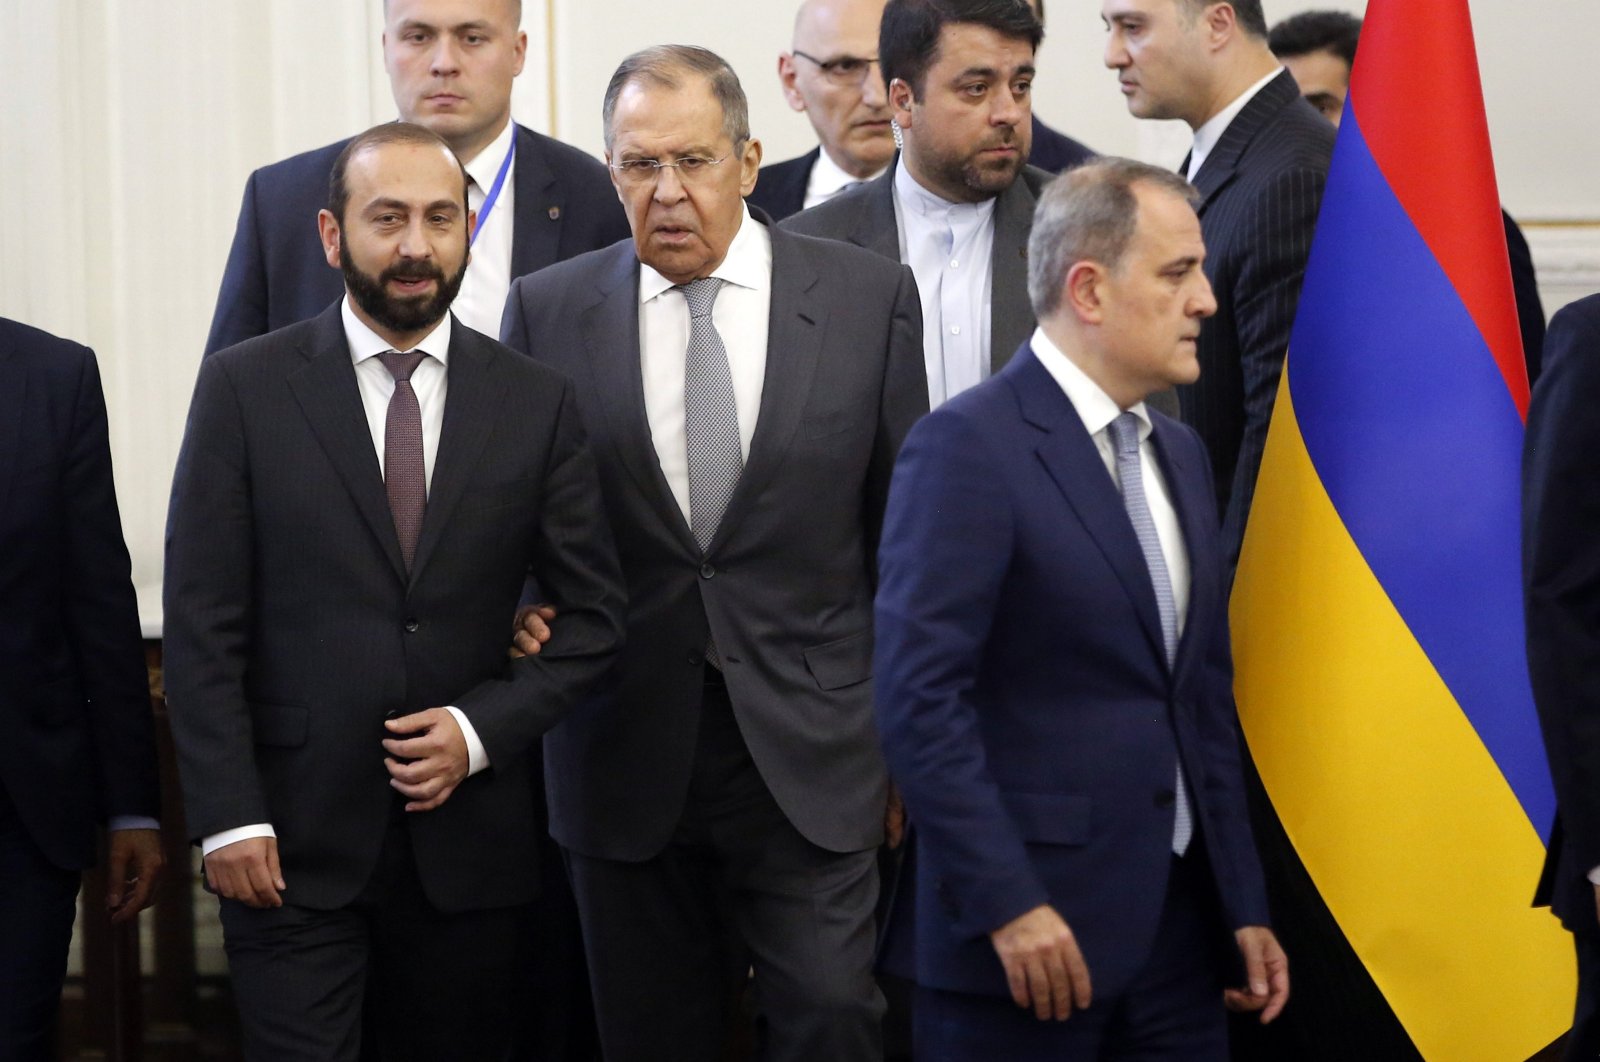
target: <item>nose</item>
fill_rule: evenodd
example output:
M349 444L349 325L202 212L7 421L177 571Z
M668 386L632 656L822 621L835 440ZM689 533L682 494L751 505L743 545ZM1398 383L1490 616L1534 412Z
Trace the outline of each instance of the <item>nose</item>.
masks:
M887 94L881 66L875 63L869 66L864 76L862 87L863 103L868 107L876 110L884 108L887 103Z
M1129 58L1126 48L1116 32L1111 32L1107 38L1103 58L1104 64L1111 69L1121 69L1129 65Z
M1193 317L1207 318L1215 314L1218 304L1209 281L1202 272L1198 277L1198 287L1195 293L1191 296L1190 305L1190 312Z
M657 173L653 196L656 201L666 205L674 204L683 200L687 195L677 166L668 167L664 166Z
M998 126L1017 126L1025 120L1028 114L1027 92L1020 93L1008 90L1003 90L991 94L990 124Z
M414 217L407 223L397 247L397 252L401 257L414 260L431 258L433 253L432 241L427 237L425 218Z
M449 76L459 71L459 59L455 40L448 34L440 34L431 52L430 59L430 73L437 77Z

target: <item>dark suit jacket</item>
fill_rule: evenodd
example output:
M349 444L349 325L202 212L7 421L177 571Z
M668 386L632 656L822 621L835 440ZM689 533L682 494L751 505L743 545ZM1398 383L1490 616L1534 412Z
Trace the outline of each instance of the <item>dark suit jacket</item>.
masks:
M1217 298L1218 312L1202 326L1198 354L1202 374L1197 383L1178 388L1182 419L1196 428L1205 441L1216 476L1217 504L1223 516L1223 540L1230 572L1236 563L1299 297L1334 141L1334 128L1302 99L1291 75L1286 70L1262 89L1231 122L1195 177L1203 200L1199 212L1207 254L1205 268Z
M1523 553L1529 669L1557 797L1558 813L1537 902L1549 903L1570 929L1599 933L1593 889L1585 875L1600 864L1600 717L1600 424L1594 413L1600 398L1600 294L1567 305L1551 320L1544 352L1543 371L1530 407L1524 453Z
M316 318L221 351L202 365L176 473L169 517L165 596L166 681L192 837L254 823L273 823L292 903L332 909L352 901L372 874L393 800L379 742L385 715L453 704L471 720L489 756L491 768L466 780L437 810L407 816L422 885L433 904L450 911L524 903L534 895L536 834L527 750L608 667L619 636L623 590L570 383L457 323L449 350L448 397L427 510L411 574L406 575L337 304ZM509 624L530 569L563 615L554 637L536 657L507 663Z
M328 266L318 237L317 212L327 206L330 172L347 139L256 170L248 180L205 351L209 353L314 316L343 296L341 272ZM511 265L512 278L628 236L627 222L604 166L585 152L518 125L514 179L516 212Z
M1530 385L1535 384L1541 372L1541 359L1546 330L1546 324L1530 249L1520 228L1511 216L1502 209L1502 217L1508 248L1514 296L1516 303L1527 371Z
M991 371L998 371L1017 348L1031 336L1036 323L1027 291L1027 244L1038 194L1053 175L1028 165L996 202L992 256L991 333ZM784 221L783 227L789 231L853 243L896 262L900 261L899 235L893 196L893 183L899 157L887 172L865 185Z
M1092 149L1046 125L1035 114L1032 118L1032 143L1028 161L1030 165L1054 174L1058 174L1082 164L1097 156Z
M820 145L802 156L762 167L759 172L756 188L745 199L750 206L761 209L775 221L780 221L802 211L812 168L820 156Z
M88 868L94 861L96 824L114 815L159 815L153 727L136 600L114 490L105 406L95 358L88 348L0 318L0 602L0 723L7 737L0 745L0 779L29 835L53 864L65 869Z
M612 690L553 729L545 744L552 836L585 855L632 861L649 859L665 847L683 810L693 759L708 633L723 656L731 702L754 761L781 809L804 837L829 851L859 851L880 843L887 784L870 712L872 561L892 463L905 433L927 406L917 295L909 270L852 248L771 229L773 276L765 383L748 461L708 553L700 550L660 470L645 411L639 347L638 264L631 241L548 269L514 283L503 327L505 342L573 376L584 419L593 432L609 521L615 532L630 595L627 640Z
M900 883L890 915L890 952L920 984L947 990L1006 996L1006 980L987 934L1041 904L1052 904L1072 928L1091 971L1097 1001L1117 996L1146 961L1159 923L1171 861L1175 768L1180 756L1195 803L1198 843L1207 851L1229 928L1267 923L1265 896L1244 800L1227 625L1226 582L1204 448L1192 429L1153 413L1155 446L1179 516L1191 563L1191 597L1175 666L1169 667L1149 571L1118 491L1076 410L1031 350L1024 346L1000 374L944 404L913 428L896 467L880 550L876 656L877 710L886 756L914 827L912 869Z

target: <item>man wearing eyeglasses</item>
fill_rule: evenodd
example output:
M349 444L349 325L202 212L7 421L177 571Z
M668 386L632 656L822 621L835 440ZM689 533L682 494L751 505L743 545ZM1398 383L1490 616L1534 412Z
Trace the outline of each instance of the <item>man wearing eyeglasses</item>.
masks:
M860 189L788 219L783 225L792 231L850 242L911 266L916 278L922 305L925 366L930 402L935 407L999 370L1036 325L1026 288L1026 247L1037 195L1051 175L1026 164L1031 144L1031 96L1035 53L1044 32L1025 0L889 0L880 26L879 52L894 120L904 147L891 170Z
M719 1059L732 1001L751 967L767 1062L881 1060L883 1002L872 977L878 845L897 831L871 713L871 612L877 539L893 460L909 427L926 408L916 290L909 270L860 249L783 232L742 201L756 180L761 155L737 78L723 60L704 49L666 45L629 56L610 79L603 110L607 160L634 239L548 268L514 283L501 332L505 341L571 376L600 467L606 511L628 580L626 644L604 694L570 715L545 744L552 833L565 848L581 916L604 1055L609 1062ZM722 945L736 936L750 960L732 961Z
M889 166L895 151L885 89L877 58L878 31L885 0L805 0L796 17L792 50L778 56L778 74L786 99L793 110L807 114L820 145L798 158L763 167L749 201L779 221L878 176Z

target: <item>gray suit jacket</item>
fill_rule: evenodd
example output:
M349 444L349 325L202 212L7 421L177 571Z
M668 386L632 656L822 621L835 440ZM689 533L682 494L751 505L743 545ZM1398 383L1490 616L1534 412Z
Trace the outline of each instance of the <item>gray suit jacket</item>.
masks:
M719 648L734 710L756 766L789 820L813 843L836 852L864 850L880 843L887 782L871 716L871 627L876 543L892 465L902 439L927 406L918 300L910 271L853 248L771 229L773 276L765 384L748 460L715 538L703 556L661 472L645 410L639 346L639 265L630 241L553 266L514 283L501 333L508 344L572 376L583 417L592 432L608 517L629 585L627 639L611 689L556 726L544 743L552 835L565 846L594 857L640 861L664 849L683 811L692 765L708 634Z
M203 362L176 471L167 534L165 601L166 681L191 836L198 837L253 823L273 823L291 901L327 910L351 903L372 875L394 799L380 746L385 716L453 704L471 720L492 765L461 784L443 806L407 816L420 880L434 905L453 912L526 902L536 893L536 831L529 748L606 670L619 639L623 591L591 457L568 381L457 323L449 349L448 395L424 524L409 576L404 565L336 303L321 315L219 352ZM540 655L509 664L506 653L511 620L530 570L562 613L559 630Z
M1032 334L1036 323L1027 291L1027 244L1038 194L1054 175L1027 165L1016 180L997 200L992 257L991 331L991 372L997 372ZM865 185L791 217L781 224L788 231L853 243L895 261L900 261L900 243L893 196L893 180L900 162L899 155L887 172Z

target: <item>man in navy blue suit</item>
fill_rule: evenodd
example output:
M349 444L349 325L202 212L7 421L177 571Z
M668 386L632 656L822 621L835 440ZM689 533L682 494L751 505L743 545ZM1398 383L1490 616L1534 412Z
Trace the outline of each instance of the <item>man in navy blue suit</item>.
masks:
M887 960L916 979L918 1061L1126 1058L1196 1061L1227 1058L1225 1006L1274 1019L1289 997L1287 961L1268 924L1264 888L1245 807L1226 615L1226 576L1205 448L1194 431L1144 406L1148 394L1196 379L1200 321L1215 311L1192 187L1174 175L1130 160L1104 159L1069 172L1044 192L1029 241L1029 293L1041 326L1001 372L926 416L912 431L896 465L880 552L875 671L877 711L888 761L913 823L911 862L890 916Z
M385 0L384 58L400 119L430 128L451 146L469 173L469 207L477 213L471 265L452 310L469 327L495 337L512 279L629 236L626 221L602 163L577 149L512 122L510 108L512 81L523 69L527 41L520 29L522 0ZM340 273L326 266L314 218L328 203L329 174L346 140L258 169L248 180L206 347L206 354L319 314L344 295Z
M9 1062L54 1057L49 1046L66 966L81 872L95 861L97 824L109 828L106 907L115 923L127 922L149 903L163 861L156 818L159 812L155 742L135 594L115 496L105 405L94 354L82 345L0 318L0 602L0 725L7 737L0 745L0 1058Z

